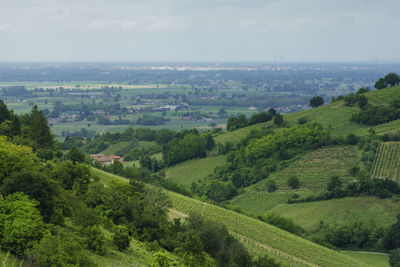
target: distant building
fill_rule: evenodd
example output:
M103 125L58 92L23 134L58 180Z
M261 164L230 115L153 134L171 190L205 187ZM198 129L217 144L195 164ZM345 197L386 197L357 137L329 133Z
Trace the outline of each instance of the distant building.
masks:
M120 162L124 162L124 160L122 157L114 155L108 156L103 155L105 154L90 154L90 157L94 160L92 161L96 161L102 164L109 165L113 163L117 160Z

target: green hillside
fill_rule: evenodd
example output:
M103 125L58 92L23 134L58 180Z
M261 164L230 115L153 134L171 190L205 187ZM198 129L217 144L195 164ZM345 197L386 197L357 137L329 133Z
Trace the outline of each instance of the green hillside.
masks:
M102 153L108 156L109 155L116 155L118 151L119 151L129 144L129 142L121 142L119 143L110 145L107 149L105 149Z
M388 256L387 254L379 253L374 253L358 251L344 251L341 253L343 253L360 261L368 264L375 267L388 267L390 266L388 262Z
M204 178L213 172L216 167L221 165L225 162L225 158L224 154L219 156L211 157L200 159L189 160L171 167L166 170L166 178L174 182L186 186L188 189L192 183L197 181L200 179Z
M333 225L340 225L349 224L357 222L370 223L375 223L380 226L384 227L388 227L396 221L396 217L400 209L399 203L394 202L390 199L381 199L374 197L351 197L306 203L288 204L284 203L274 206L270 211L284 217L292 219L298 224L305 228L305 230L310 231L318 227L321 220L328 224Z
M318 245L255 219L203 202L168 191L168 195L172 201L172 206L176 213L183 217L191 212L197 212L209 220L218 222L226 226L229 230L247 241L243 243L250 249L258 247L255 251L268 252L287 266L364 266L364 264L344 255L340 253ZM92 169L93 173L102 179L106 182L115 179L128 182L126 179L96 169Z
M294 193L303 197L314 194L325 190L329 180L334 175L338 175L342 178L344 182L351 182L354 178L349 176L348 171L352 166L357 166L359 162L357 150L354 146L338 146L317 150L309 153L295 161L285 168L280 171L272 173L267 179L246 188L243 194L241 194L229 201L232 206L239 207L242 211L255 214L262 214L276 205L282 203L286 203L288 198ZM292 189L286 185L287 179L293 175L297 176L302 184L299 189ZM268 192L266 185L266 181L274 181L277 185L277 191L273 192Z
M400 142L385 142L380 145L376 154L371 171L371 175L376 178L390 179L399 182L400 180Z
M395 130L400 128L400 120L396 120L391 122L373 126L366 126L355 123L349 121L352 115L357 113L361 110L357 107L346 107L343 101L325 105L317 108L304 110L283 115L286 122L284 127L297 125L300 118L305 118L309 122L315 122L319 123L329 130L334 135L346 135L350 133L354 133L360 136L368 135L368 129L374 129L377 134L381 134ZM400 100L400 85L380 90L374 90L365 94L371 104L378 105L386 105L397 99ZM254 125L231 132L226 132L216 137L216 142L220 143L231 142L237 142L248 134L252 128L261 127L265 125L272 125L272 122L267 122Z
M395 100L399 100L400 98L400 86L394 86L392 87L391 87L379 90L374 90L370 92L369 91L366 95L370 103L377 105L387 105L391 103Z

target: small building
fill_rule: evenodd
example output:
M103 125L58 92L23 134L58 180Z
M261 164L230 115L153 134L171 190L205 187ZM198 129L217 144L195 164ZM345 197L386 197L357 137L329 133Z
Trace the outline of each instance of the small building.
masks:
M103 154L90 154L90 157L94 160L92 161L96 161L102 164L108 165L112 164L117 160L120 162L124 162L124 160L122 157L114 155L106 156Z

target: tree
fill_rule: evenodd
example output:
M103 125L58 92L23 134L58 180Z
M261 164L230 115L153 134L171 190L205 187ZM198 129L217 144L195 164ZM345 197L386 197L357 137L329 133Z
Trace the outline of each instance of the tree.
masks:
M328 183L327 188L328 191L333 191L341 188L342 184L342 182L338 176L335 176L331 177Z
M104 242L105 238L104 235L98 226L90 226L92 227L88 227L83 231L85 231L87 248L95 252L100 255L104 255L106 250Z
M31 248L36 242L38 242L46 231L46 228L39 211L36 207L39 203L35 200L31 200L28 196L21 193L17 193L8 196L5 200L0 200L0 244L2 248L9 250L15 254L20 255L24 253L25 249Z
M320 96L314 96L314 97L310 99L310 105L313 109L314 108L318 107L324 104L324 101L322 97Z
M69 233L60 230L56 235L49 234L42 238L39 243L34 245L33 249L29 251L29 258L31 258L36 266L46 267L61 266L95 266L86 256L82 247L76 239Z
M0 99L0 124L7 120L9 120L11 119L11 115L9 110L8 110L7 106L4 102L4 101Z
M387 87L386 82L384 78L380 78L377 82L376 80L374 87L379 90L379 89L383 89Z
M30 117L30 121L31 135L32 139L36 142L37 148L47 148L52 147L54 143L53 136L47 123L47 121L43 114L43 112L38 110L38 108L35 104L32 109Z
M390 250L400 248L400 214L398 215L397 216L397 222L391 226L390 230L388 231L383 240L383 245L385 249Z
M118 225L114 227L113 232L113 241L114 245L118 248L118 250L122 251L129 247L130 242L130 238L128 228L124 225Z
M15 172L18 172L24 170L33 170L35 165L34 162L36 158L32 151L31 147L15 145L7 141L7 138L3 136L0 136L0 186L3 179L8 176Z
M362 95L358 97L358 104L361 109L365 107L368 103L368 98L366 96Z
M346 138L346 144L351 145L356 145L358 142L358 138L355 134L351 133L347 135Z
M280 125L283 123L283 117L282 115L278 113L279 114L276 114L273 120L273 122L274 124L279 126Z
M395 73L390 73L388 74L384 77L385 83L387 86L394 86L399 84L400 82L400 77Z
M73 145L71 149L66 155L66 159L71 160L74 164L77 163L81 163L85 161L85 155L78 149L74 146Z
M397 249L390 251L389 256L389 262L391 267L399 267L400 265L400 249Z
M48 223L54 210L55 185L44 174L27 170L23 170L22 172L14 173L3 180L3 184L0 188L0 192L5 196L7 196L17 192L21 192L27 195L36 200L40 203L39 206L42 215Z
M291 187L293 189L295 189L299 187L300 185L300 181L297 177L293 175L294 176L290 176L287 181L287 185Z
M83 195L86 191L88 187L90 180L90 170L87 165L76 163L78 164L74 164L70 161L65 161L58 164L54 172L54 178L60 181L64 189L71 190L75 190L78 195Z
M258 258L254 261L252 266L257 267L279 267L282 265L274 261L274 259L269 257L266 255L263 256Z
M298 120L298 124L301 125L305 124L306 122L307 124L307 119L304 117L300 117Z
M268 180L266 184L267 190L269 192L275 192L277 190L277 186L276 183L272 180Z

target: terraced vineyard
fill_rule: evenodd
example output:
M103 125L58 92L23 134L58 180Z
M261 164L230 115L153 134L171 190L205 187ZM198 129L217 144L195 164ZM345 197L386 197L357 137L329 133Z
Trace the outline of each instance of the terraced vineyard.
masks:
M197 212L209 220L217 222L226 226L231 233L238 237L247 248L257 256L261 256L267 253L279 261L285 266L341 266L368 266L341 253L334 251L311 242L258 220L239 214L235 212L172 192L168 191L167 192L172 202L173 210L178 215L182 217L192 212ZM127 179L101 171L96 169L92 169L94 174L105 182L112 180L128 181Z
M380 145L377 151L372 168L371 172L373 177L376 178L383 179L387 178L396 181L400 182L400 142L385 142Z

